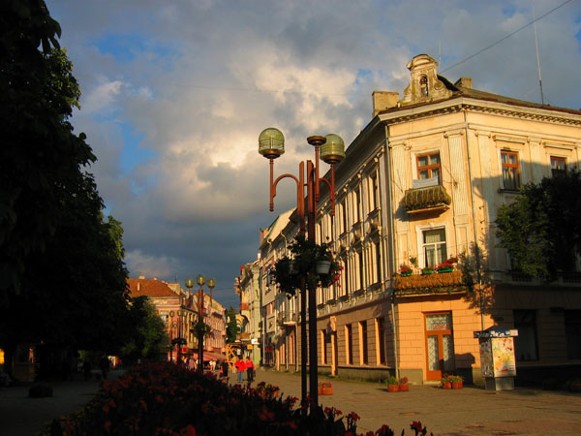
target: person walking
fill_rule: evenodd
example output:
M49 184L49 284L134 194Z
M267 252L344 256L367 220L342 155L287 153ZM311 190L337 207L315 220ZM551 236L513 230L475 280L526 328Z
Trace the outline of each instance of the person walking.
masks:
M223 379L228 380L229 365L227 361L228 360L225 360L221 362L221 375Z
M250 383L254 381L254 365L252 360L249 355L246 359L245 363L247 375L247 381Z
M243 381L244 373L246 369L246 365L242 357L238 357L238 359L236 363L235 362L235 366L237 370L237 381L240 383L244 382Z

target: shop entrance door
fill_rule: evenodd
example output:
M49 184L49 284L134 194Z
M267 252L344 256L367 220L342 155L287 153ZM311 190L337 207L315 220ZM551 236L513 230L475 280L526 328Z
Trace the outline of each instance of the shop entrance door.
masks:
M453 372L455 369L454 349L451 312L445 312L443 313L433 313L425 315L426 341L427 368L426 375L426 380L439 380L445 372Z

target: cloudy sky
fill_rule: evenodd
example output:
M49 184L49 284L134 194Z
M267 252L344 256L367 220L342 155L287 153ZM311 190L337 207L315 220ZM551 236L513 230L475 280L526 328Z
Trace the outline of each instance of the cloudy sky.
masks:
M46 0L50 13L62 26L61 43L67 50L82 91L81 108L72 119L77 132L84 131L99 160L92 168L108 212L123 223L127 265L133 278L140 275L181 282L200 273L217 280L215 295L225 306L238 306L232 285L241 265L256 258L260 229L269 226L278 214L296 205L290 180L282 183L275 201L275 213L268 212L268 161L257 153L257 137L264 128L274 126L285 132L287 153L276 161L275 172L298 172L298 161L313 158L305 137L315 134L338 133L348 145L371 119L371 94L376 89L403 92L409 77L406 65L413 56L425 52L440 61L439 72L453 82L461 76L472 76L474 88L540 103L541 98L535 40L536 27L544 100L550 105L581 109L581 0L336 0Z

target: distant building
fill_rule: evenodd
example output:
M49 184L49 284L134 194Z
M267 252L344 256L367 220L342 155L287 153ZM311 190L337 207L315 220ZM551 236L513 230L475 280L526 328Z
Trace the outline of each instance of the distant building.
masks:
M137 278L129 278L128 283L131 297L147 296L153 303L166 326L169 340L168 349L168 359L176 361L181 356L185 361L189 358L196 358L198 346L197 338L192 329L193 324L198 320L198 293L185 290L177 283L169 283L156 278L150 279L141 276ZM224 351L225 337L225 330L224 309L222 305L205 292L204 297L204 308L203 312L204 322L210 326L211 330L204 338L204 350L208 352L204 358L216 358ZM178 339L183 337L184 343L180 345Z

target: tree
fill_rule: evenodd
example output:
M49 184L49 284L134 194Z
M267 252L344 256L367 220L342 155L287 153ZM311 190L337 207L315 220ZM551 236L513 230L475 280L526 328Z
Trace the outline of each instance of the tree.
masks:
M4 0L0 6L0 94L3 99L0 109L0 135L2 142L0 149L0 347L5 348L8 363L17 343L42 343L47 346L96 349L116 351L121 345L117 332L128 312L127 273L123 260L122 228L119 222L110 217L106 222L103 216L103 204L92 175L86 170L96 159L83 133L77 135L69 121L73 108L78 106L80 91L72 72L72 64L57 42L61 32L59 24L52 19L43 0Z
M507 249L514 269L546 281L554 280L559 271L569 272L575 270L575 255L581 255L581 196L581 176L579 170L571 168L565 172L557 174L549 178L543 178L539 184L529 184L523 187L521 193L512 204L502 206L499 210L496 222L497 226L497 235L500 239L500 246Z
M167 349L169 341L165 330L165 326L163 321L157 312L155 305L145 296L132 298L132 303L128 319L132 327L127 331L132 333L128 335L128 339L121 349L121 354L124 358L135 361L140 358L144 359L155 358Z
M227 327L226 332L227 334L226 343L233 343L236 341L238 333L238 327L236 319L236 312L231 306L226 313L227 323Z
M80 91L72 72L72 66L64 51L60 50L57 40L61 32L59 24L51 18L43 0L4 0L0 8L0 93L2 100L0 107L0 137L3 145L0 149L0 306L7 304L8 295L22 292L22 277L26 270L27 256L42 252L56 231L62 198L70 194L68 189L77 182L81 167L96 161L91 149L86 143L84 134L75 135L68 120L78 102Z

